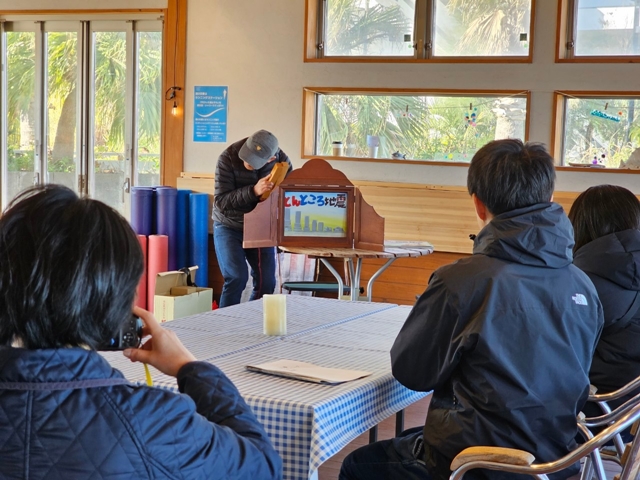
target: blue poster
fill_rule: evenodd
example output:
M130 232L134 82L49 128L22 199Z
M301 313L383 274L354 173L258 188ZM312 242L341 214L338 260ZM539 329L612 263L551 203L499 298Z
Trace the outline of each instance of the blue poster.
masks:
M194 131L193 142L227 142L227 136L228 96L228 87L224 86L194 86Z

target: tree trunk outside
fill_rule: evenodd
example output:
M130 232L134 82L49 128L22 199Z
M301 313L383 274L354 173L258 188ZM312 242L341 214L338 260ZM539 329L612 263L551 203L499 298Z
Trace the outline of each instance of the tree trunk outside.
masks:
M76 117L76 88L74 87L64 100L60 117L57 126L51 161L58 162L67 159L73 159L75 151L75 139Z

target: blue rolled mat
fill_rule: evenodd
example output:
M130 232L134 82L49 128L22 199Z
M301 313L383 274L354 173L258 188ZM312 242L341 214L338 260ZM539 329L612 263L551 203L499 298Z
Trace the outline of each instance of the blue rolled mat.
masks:
M131 224L136 234L148 236L155 233L153 228L154 218L154 192L153 188L147 187L132 187L131 192Z
M205 193L191 193L189 200L189 262L190 266L198 265L198 269L196 273L195 283L200 287L204 287L208 286L208 235L209 213L209 196Z
M177 196L177 189L170 187L156 187L156 215L157 235L168 235L168 267L169 271L177 270L178 266L177 259L177 239L176 218Z
M177 192L176 213L176 252L177 270L189 266L189 237L188 233L189 217L189 198L190 190L179 189Z

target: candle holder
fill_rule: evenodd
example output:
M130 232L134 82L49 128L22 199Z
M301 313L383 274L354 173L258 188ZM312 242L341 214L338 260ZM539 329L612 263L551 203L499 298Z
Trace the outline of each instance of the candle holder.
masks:
M271 336L279 336L286 335L287 331L286 319L287 315L286 310L286 299L287 295L281 294L265 294L263 297L263 334Z

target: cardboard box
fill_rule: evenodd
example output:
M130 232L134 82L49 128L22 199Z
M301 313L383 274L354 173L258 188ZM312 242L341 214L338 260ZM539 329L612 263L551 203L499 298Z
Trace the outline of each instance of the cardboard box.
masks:
M154 301L154 315L158 321L163 322L204 312L211 311L213 290L210 288L205 288L188 286L187 274L179 271L173 271L171 272L164 272L157 274ZM194 278L194 273L197 267L189 267L191 278Z

